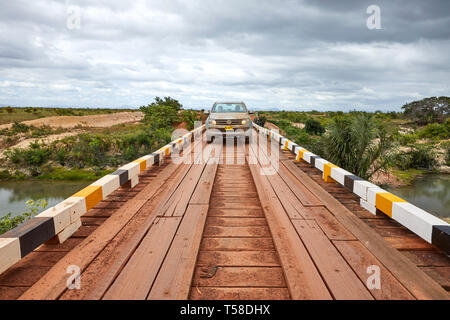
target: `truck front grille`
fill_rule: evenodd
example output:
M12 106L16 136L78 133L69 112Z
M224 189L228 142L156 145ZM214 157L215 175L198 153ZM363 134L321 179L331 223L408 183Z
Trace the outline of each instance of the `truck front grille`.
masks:
M215 120L217 125L241 125L242 121L243 120L237 119L217 119Z

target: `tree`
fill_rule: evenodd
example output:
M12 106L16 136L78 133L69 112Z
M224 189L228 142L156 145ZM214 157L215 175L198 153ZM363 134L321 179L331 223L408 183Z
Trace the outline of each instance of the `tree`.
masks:
M140 109L145 115L144 120L145 123L149 123L152 129L159 129L163 128L170 129L173 123L179 120L179 112L183 106L176 100L169 97L164 97L164 99L158 98L160 97L155 97L155 102L152 103L146 106L141 106Z
M330 124L328 132L322 138L324 158L358 176L365 179L369 179L373 174L381 169L385 169L390 162L391 158L389 151L392 145L392 141L391 137L382 125L376 122L368 115L364 114L360 114L351 119L345 118L335 118Z
M446 117L447 119L449 115L450 106L449 108L450 98L444 96L440 97L432 97L423 99L419 101L415 101L404 105L403 107L405 116L420 125L423 125L429 123L437 122L441 123L445 121Z
M308 119L305 124L305 131L310 134L318 135L322 135L325 131L325 129L321 124L319 121L312 119Z

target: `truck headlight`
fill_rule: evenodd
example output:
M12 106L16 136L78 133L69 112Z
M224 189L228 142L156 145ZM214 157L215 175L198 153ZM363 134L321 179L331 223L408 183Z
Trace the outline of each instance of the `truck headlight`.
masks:
M242 122L242 125L246 125L247 124L247 120L242 120L241 124Z
M216 125L216 121L214 120L212 120L210 121L212 125Z

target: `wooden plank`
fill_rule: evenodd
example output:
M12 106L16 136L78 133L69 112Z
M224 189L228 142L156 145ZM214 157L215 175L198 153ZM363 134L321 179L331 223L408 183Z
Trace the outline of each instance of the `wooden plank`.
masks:
M161 217L156 220L151 228L140 244L109 289L108 289L103 298L105 300L130 300L145 299L157 275L161 265L171 244L181 220L181 217Z
M206 226L204 233L204 237L260 237L258 238L265 237L270 237L270 232L267 226L210 226Z
M264 215L262 210L259 206L259 208L254 207L252 208L210 208L209 211L209 216L211 217L215 216L226 217L263 217Z
M208 210L208 205L189 205L171 246L148 296L148 299L187 299L191 285L191 283L204 226Z
M302 184L298 182L294 175L287 170L284 166L279 166L278 174L284 181L304 206L318 206L322 205L321 201L315 196Z
M395 248L399 250L412 250L410 249L419 250L425 250L423 249L433 250L434 248L433 246L424 240L416 236L410 236L406 237L384 237L385 240L391 245Z
M350 267L345 260L315 222L311 220L294 220L293 223L296 229L327 285L335 299L344 300L350 300L373 299L368 290Z
M262 217L261 218L239 217L223 217L209 216L206 222L206 226L224 226L228 227L239 226L241 227L246 226L267 226L266 219Z
M208 204L210 199L211 192L214 182L214 177L215 177L218 165L216 162L212 164L207 164L195 190L190 200L189 204Z
M185 212L187 208L192 195L206 165L207 164L192 164L191 168L186 176L178 186L176 190L171 197L166 203L162 211L164 216L182 216Z
M310 207L302 213L305 219L311 219L315 220L322 230L330 240L356 240L356 238L343 226L336 219L325 207Z
M273 190L266 176L261 175L260 166L256 164L250 164L249 166L256 186L271 233L277 249L284 272L291 297L296 300L301 299L332 299L328 290L302 242L298 236L277 196ZM253 149L249 152L255 152Z
M266 251L236 251L232 252L226 251L200 251L198 258L197 265L201 266L202 265L207 266L209 261L214 261L214 264L218 266L265 266L269 267L276 266L280 266L280 265L276 251Z
M392 275L359 241L333 241L333 243L356 273L363 283L367 282L368 278L372 275L372 271L368 272L368 268L372 266L379 267L380 273L380 285L379 289L375 288L369 289L371 294L378 300L382 299L385 300L413 300L414 298Z
M403 256L404 255L415 264L420 267L446 266L450 266L450 259L443 253L432 250L408 250L406 251L402 251Z
M298 168L292 160L284 160L282 159L280 163L290 170L297 178L302 183L325 204L328 209L336 218L340 222L367 247L372 254L401 282L404 287L418 299L448 299L448 295L442 287L418 268L398 251L387 243L383 238L357 217L332 196L311 179L308 175Z
M193 287L191 291L191 299L196 300L286 300L290 299L289 293L287 288L239 288L209 287Z
M202 277L202 267L197 267L194 274L193 283L194 287L198 286L203 287L213 286L244 287L284 287L286 286L283 274L283 271L281 267L274 267L270 268L264 267L218 267L214 277Z
M263 250L274 250L274 246L273 242L271 238L204 238L201 244L200 250L214 250L223 250L221 251L230 250L236 251Z
M437 281L444 289L449 290L450 290L450 267L446 266L448 267L421 267L421 270L428 274L434 278L438 280Z

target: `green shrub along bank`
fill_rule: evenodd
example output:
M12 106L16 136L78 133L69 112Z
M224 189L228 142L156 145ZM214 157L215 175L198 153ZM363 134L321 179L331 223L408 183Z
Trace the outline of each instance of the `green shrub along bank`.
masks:
M429 170L433 170L438 166L437 155L433 147L424 145L416 145L410 149L410 150L398 153L393 157L393 165L398 168L402 170L416 169Z
M321 154L324 158L337 165L365 179L369 179L374 174L378 171L387 168L391 160L390 151L392 147L392 137L380 121L371 119L373 118L366 114L359 114L350 120L345 118L337 118L330 124L329 129L322 139L322 147Z
M121 125L91 133L84 133L68 137L49 143L33 143L26 149L14 149L5 151L4 154L11 169L0 172L0 178L6 179L23 178L24 174L22 168L26 168L28 176L44 179L71 180L93 180L117 167L150 153L171 141L171 137L174 126L186 120L188 130L192 129L199 115L195 111L187 110L182 110L182 105L176 100L169 97L162 98L156 97L154 102L139 109L146 114L142 124ZM16 122L11 129L17 132L29 132L31 128Z
M17 168L28 168L30 172L31 176L39 176L43 175L52 176L51 166L58 166L75 169L92 168L96 170L120 166L120 165L150 153L154 150L170 142L171 136L171 130L163 129L157 129L153 130L145 126L136 129L132 132L104 133L99 133L93 134L87 133L69 137L48 144L44 143L32 143L29 148L8 150L4 152L5 157ZM79 170L75 176L80 174Z
M25 212L17 216L13 216L9 213L5 215L0 217L0 235L14 228L30 219L37 214L42 210L46 208L48 204L46 200L30 200L26 202L27 208Z

